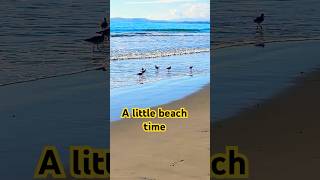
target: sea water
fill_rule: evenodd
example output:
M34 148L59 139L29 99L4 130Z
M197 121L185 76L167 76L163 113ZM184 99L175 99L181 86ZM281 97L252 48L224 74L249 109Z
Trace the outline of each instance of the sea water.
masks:
M110 81L111 89L141 84L141 78L144 84L168 79L168 71L165 69L171 65L172 69L169 73L169 77L183 77L190 73L189 67L194 65L193 74L208 74L210 69L208 65L209 59L203 58L199 59L193 54L208 54L210 47L209 41L210 29L210 22L159 21L144 19L131 19L113 18L111 21L111 59L110 66L111 70L110 74L111 78ZM144 68L148 70L142 78L136 75ZM160 67L157 72L155 68L156 65Z

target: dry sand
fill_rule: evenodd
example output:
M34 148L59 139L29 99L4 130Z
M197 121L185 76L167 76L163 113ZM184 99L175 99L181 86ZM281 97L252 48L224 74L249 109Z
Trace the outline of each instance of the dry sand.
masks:
M176 101L160 107L167 109L176 109L184 107L189 111L189 119L153 119L152 122L158 122L167 124L167 131L164 133L145 133L141 126L143 121L139 119L118 121L111 124L111 179L115 180L119 179L123 180L128 179L133 180L137 179L154 180L186 180L190 179L205 180L209 179L210 167L209 159L210 157L210 119L209 105L210 103L210 90L209 85L201 90L181 100Z
M240 153L246 154L250 162L250 179L261 180L265 180L288 179L292 180L297 179L318 179L318 172L320 160L320 109L320 70L307 75L303 74L297 85L279 94L270 100L236 116L221 122L213 123L211 137L211 142L213 150L212 153L223 152L226 145L238 145Z

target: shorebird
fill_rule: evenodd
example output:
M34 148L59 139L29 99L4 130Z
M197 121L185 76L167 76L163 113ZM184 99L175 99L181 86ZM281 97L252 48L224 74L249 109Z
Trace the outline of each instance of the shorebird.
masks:
M155 65L155 69L158 70L159 70L159 66Z
M193 71L193 66L189 66L190 73L188 74L191 76L193 76L193 72L192 69Z
M95 36L84 40L84 41L89 42L93 44L93 52L94 50L94 45L98 46L97 47L98 50L99 48L99 46L98 45L104 42L105 38L105 34L101 34L100 36Z
M143 75L146 71L146 69L142 68L141 70L142 71L136 74L140 76Z
M170 66L166 68L168 71L171 70L171 66Z
M258 28L262 29L262 25L261 24L264 20L264 15L263 12L260 16L255 18L254 21L257 25L257 29L260 29Z
M95 33L100 34L102 35L102 33L105 37L105 39L109 39L110 31L110 29L103 29L105 30L98 31Z
M108 23L105 17L104 20L100 25L101 29L106 29L108 27Z

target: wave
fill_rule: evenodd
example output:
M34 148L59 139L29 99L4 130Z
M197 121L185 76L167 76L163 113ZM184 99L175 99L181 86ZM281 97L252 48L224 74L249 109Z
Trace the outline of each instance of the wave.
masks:
M157 37L161 36L165 37L166 36L203 36L206 34L201 35L201 34L183 33L184 34L174 33L170 33L172 34L166 33L161 33L157 32L159 33L153 32L138 32L134 33L118 33L112 34L109 36L114 37L127 37L144 36L152 36L154 37L159 36Z
M132 33L141 34L151 32L160 32L165 33L169 32L174 33L193 33L206 32L210 32L210 28L196 28L192 29L178 28L163 28L157 29L159 28L153 28L147 29L141 28L143 29L111 29L111 33Z
M138 52L121 55L111 56L110 60L121 60L136 59L140 59L155 58L171 56L185 55L199 53L210 52L210 48L192 48L188 49L179 49L160 51L162 50L147 52Z

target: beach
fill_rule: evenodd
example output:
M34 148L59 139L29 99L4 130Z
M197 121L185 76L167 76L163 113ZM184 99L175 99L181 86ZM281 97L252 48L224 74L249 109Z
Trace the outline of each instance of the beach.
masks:
M179 100L160 106L164 109L176 109L184 107L189 111L189 119L152 119L152 122L166 123L168 130L164 133L145 133L141 127L142 119L132 119L116 121L111 123L111 142L110 142L112 158L111 159L111 179L119 179L123 180L128 179L132 180L137 179L164 179L168 180L183 179L209 179L210 165L209 161L210 155L209 141L210 135L210 106L210 88L208 84L199 91Z
M251 78L246 79L247 84L252 88L245 91L250 92L257 98L253 101L247 101L246 106L241 106L242 108L230 116L219 116L227 118L215 119L211 124L211 154L221 152L225 152L225 146L230 145L234 145L239 147L239 152L247 156L249 160L249 179L313 179L318 177L317 172L318 166L320 159L320 147L318 142L320 122L318 106L320 98L319 94L320 86L320 72L316 63L311 63L319 58L319 54L316 49L320 41L306 42L272 45L278 47L272 51L264 50L255 56L264 57L263 61L272 62L275 57L278 57L279 64L288 65L280 71L293 72L288 74L276 74L278 68L274 66L273 70L266 71L269 66L263 66L262 73L255 73L257 79L266 84L269 84L268 76L264 75L266 72L273 73L273 82L277 82L277 78L288 78L278 89L268 96L259 99L256 95L263 95L267 88L259 88L259 81L255 81ZM255 51L253 47L242 47L240 51L245 52L249 55L248 51ZM254 62L252 56L238 56L238 59L246 59L250 62ZM247 85L239 78L243 76L237 76L242 88ZM237 53L235 49L229 49L229 54ZM242 74L247 74L252 71L242 71ZM285 51L286 56L280 54ZM224 108L229 108L224 103ZM218 88L219 83L215 84ZM297 62L295 59L301 59ZM256 91L260 93L253 93Z
M127 180L142 179L164 179L168 180L185 179L209 179L210 173L209 165L210 151L209 145L210 111L209 103L210 91L209 85L210 81L210 47L209 43L210 25L209 21L175 21L121 18L111 18L110 81L110 108L111 122L110 134L111 170L111 179ZM123 108L151 108L155 109L160 108L173 110L184 108L189 111L189 118L185 119L119 119ZM166 132L148 133L142 129L142 122L165 123L167 127ZM143 69L147 71L138 75Z

